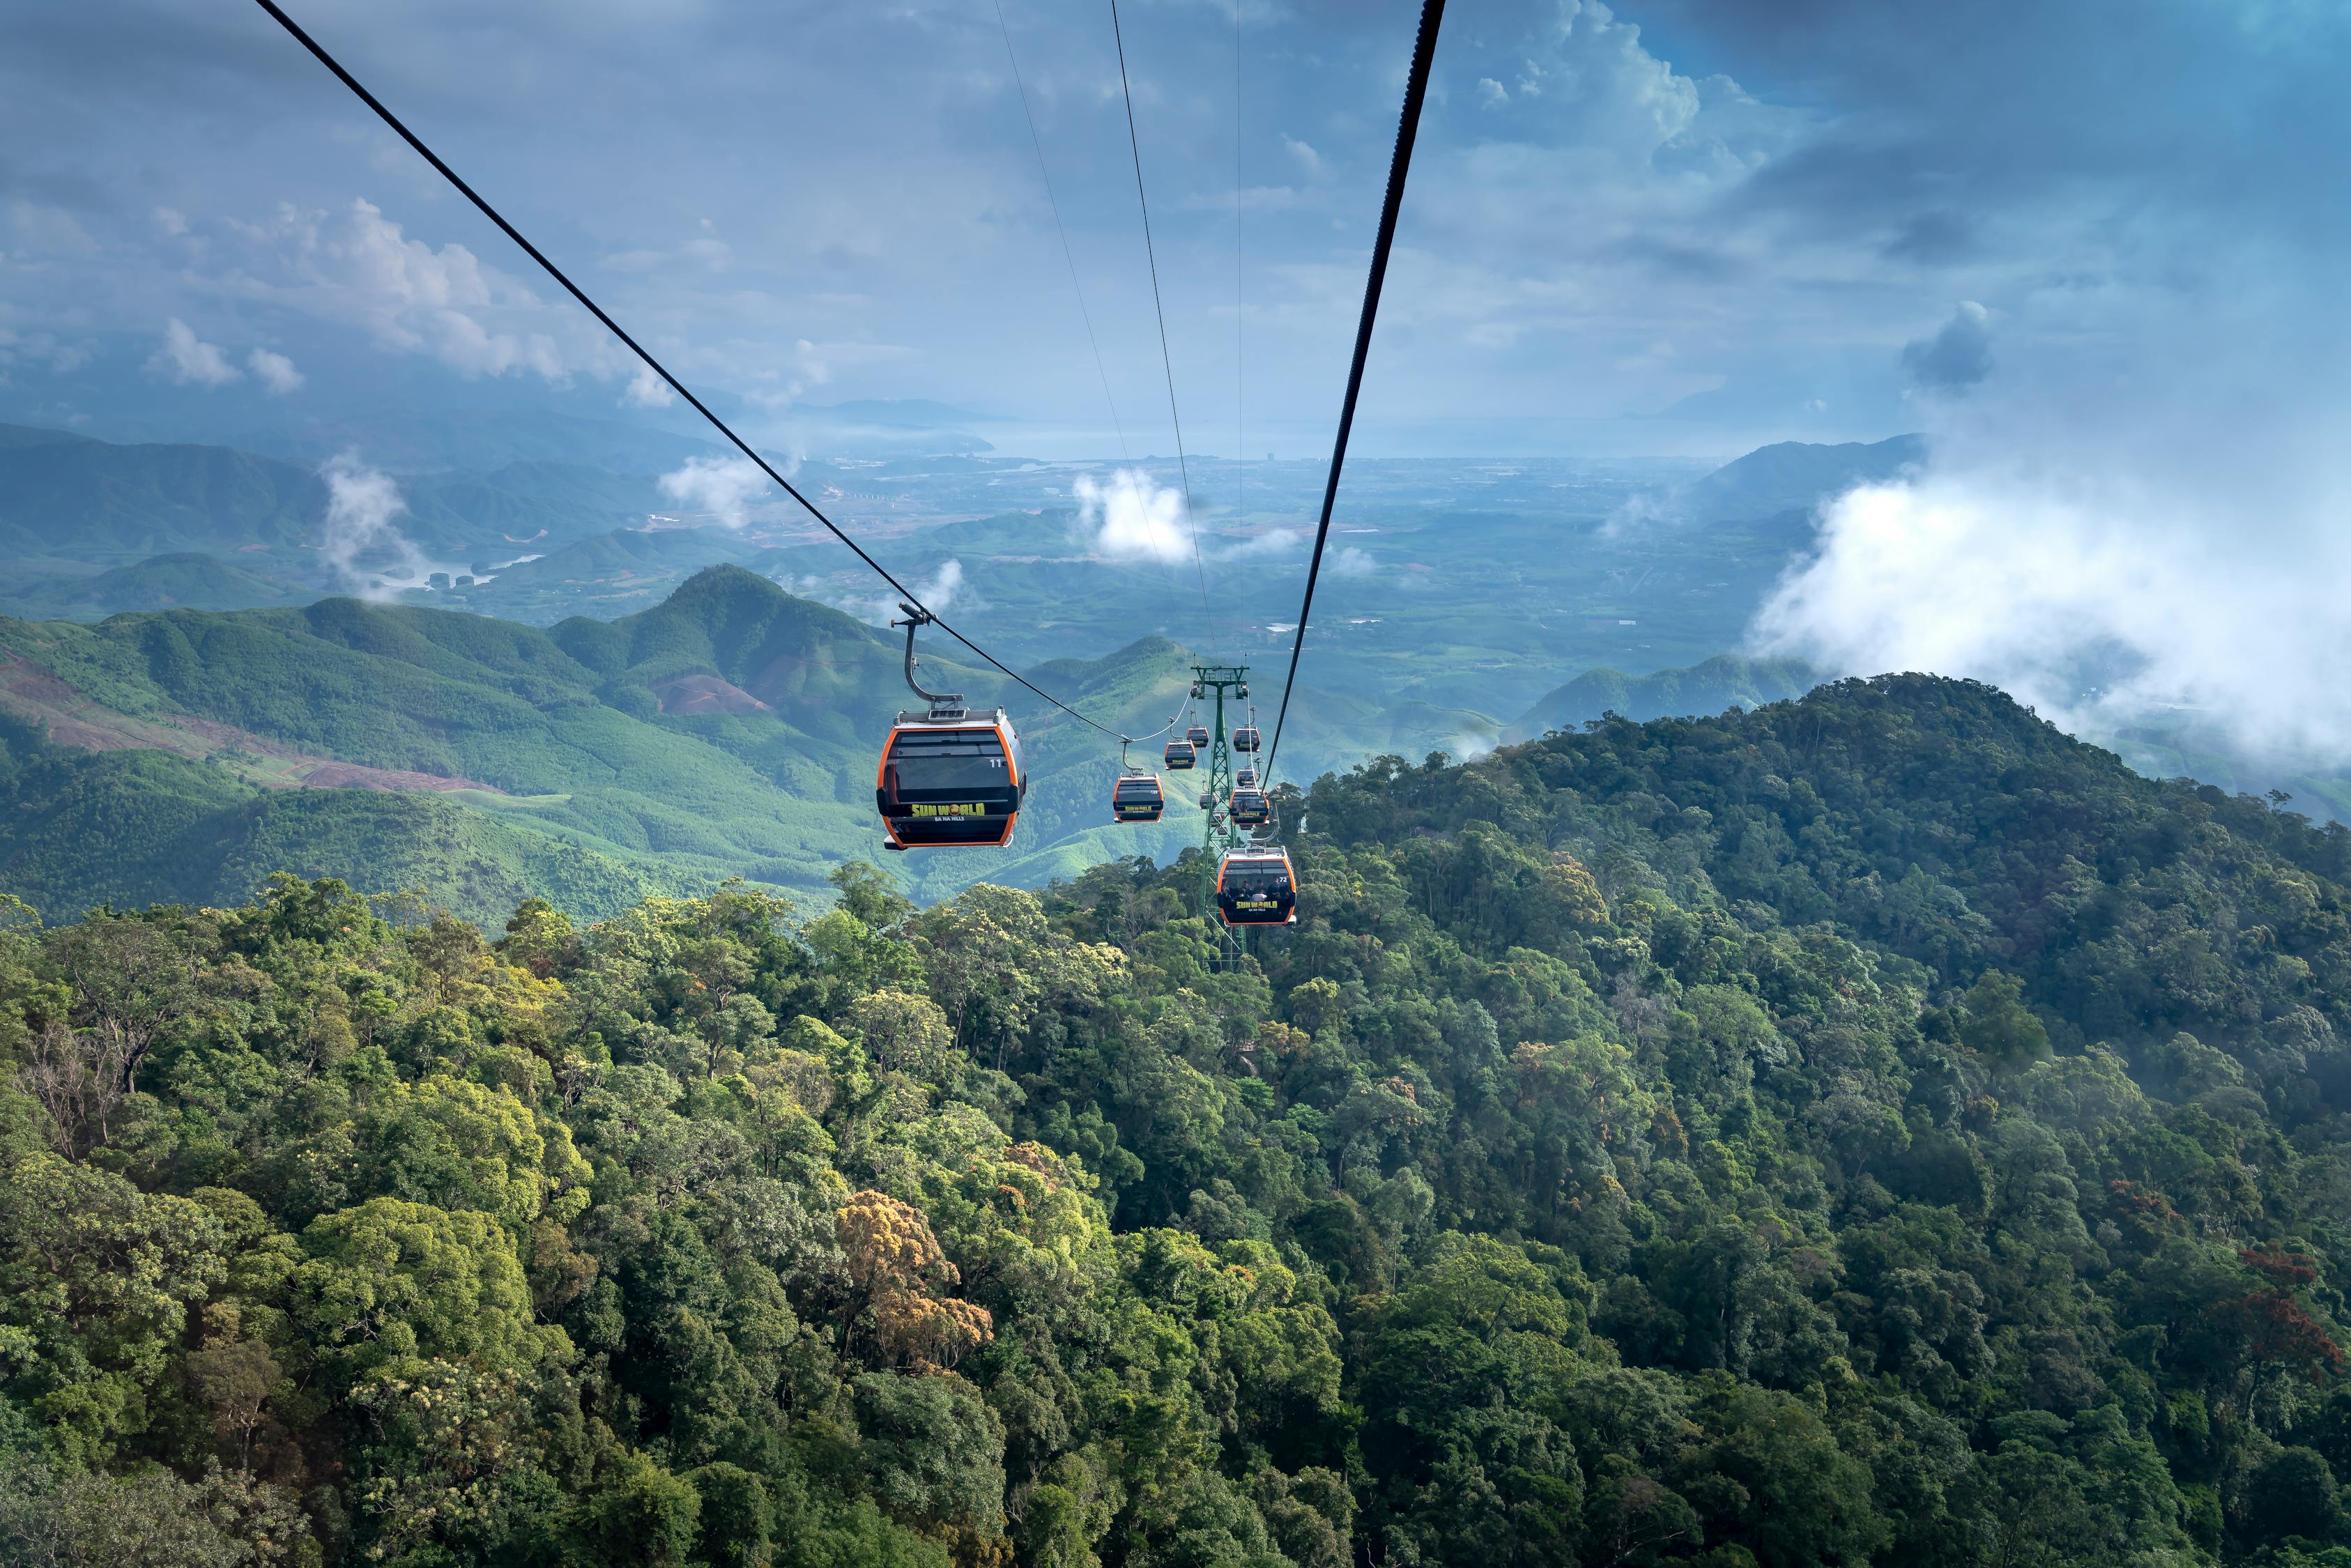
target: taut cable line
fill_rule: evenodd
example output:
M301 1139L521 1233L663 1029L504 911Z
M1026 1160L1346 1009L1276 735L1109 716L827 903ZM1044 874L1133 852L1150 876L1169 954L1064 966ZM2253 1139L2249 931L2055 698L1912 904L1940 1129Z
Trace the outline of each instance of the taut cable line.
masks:
M1132 98L1116 0L1109 0L1134 172L1171 416L1177 452L1187 527L1193 546L1207 632L1215 636L1215 616L1205 578L1205 569L1188 479L1188 462L1185 451L1157 271Z
M1425 99L1445 0L1424 0L1381 219L1374 247L1350 371L1280 706L1262 774L1269 789L1303 645L1343 469Z

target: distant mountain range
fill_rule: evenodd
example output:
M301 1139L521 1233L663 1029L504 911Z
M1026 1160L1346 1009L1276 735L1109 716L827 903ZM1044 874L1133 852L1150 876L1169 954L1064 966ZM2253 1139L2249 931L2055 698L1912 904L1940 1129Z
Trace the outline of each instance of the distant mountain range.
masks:
M329 486L316 469L237 448L184 444L115 444L54 430L0 424L0 611L37 617L99 618L118 612L172 606L235 608L307 599L350 586L331 569L327 550ZM456 573L483 573L525 554L544 555L585 537L609 534L671 505L652 476L551 460L530 458L478 472L439 472L410 476L399 485L404 507L392 521L400 539ZM355 543L346 564L360 570L400 556L391 540Z
M1879 442L1827 444L1785 442L1761 447L1727 465L1682 490L1675 498L1675 508L1689 519L1700 522L1750 520L1795 512L1808 513L1824 500L1859 484L1887 480L1926 465L1929 454L1924 436L1907 434Z
M1736 653L1719 655L1691 667L1633 676L1607 667L1588 671L1546 695L1503 732L1508 743L1535 739L1555 730L1573 730L1609 713L1638 721L1667 716L1712 716L1736 706L1751 709L1773 702L1800 697L1826 677L1801 661L1784 658L1756 658Z

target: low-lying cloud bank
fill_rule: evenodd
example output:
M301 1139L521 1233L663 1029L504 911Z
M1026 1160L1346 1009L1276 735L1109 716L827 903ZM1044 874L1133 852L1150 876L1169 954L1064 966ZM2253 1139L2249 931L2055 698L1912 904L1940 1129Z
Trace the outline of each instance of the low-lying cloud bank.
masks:
M2069 730L2106 735L2153 720L2186 724L2247 757L2341 767L2351 755L2351 463L2326 407L2237 396L2203 364L2171 366L2162 397L2119 383L2068 418L2053 395L1963 421L1947 418L1928 470L1904 482L1862 486L1823 507L1816 554L1790 571L1761 611L1750 639L1757 649L1858 674L1916 669L1996 683Z

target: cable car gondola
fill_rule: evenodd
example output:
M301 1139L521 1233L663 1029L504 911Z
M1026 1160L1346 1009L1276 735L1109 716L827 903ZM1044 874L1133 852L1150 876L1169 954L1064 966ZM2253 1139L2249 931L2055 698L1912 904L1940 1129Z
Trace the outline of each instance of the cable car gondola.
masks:
M901 712L884 747L877 775L876 801L892 850L946 846L1000 846L1009 841L1026 787L1018 737L1004 709L971 716L967 710L941 707L925 713Z
M1231 795L1228 809L1230 820L1237 827L1252 828L1264 825L1271 820L1272 812L1270 799L1263 791L1256 789L1237 788Z
M1252 754L1259 751L1260 737L1258 727L1253 725L1236 727L1232 733L1232 747L1235 751Z
M1194 745L1188 740L1178 739L1167 742L1164 749L1164 766L1170 770L1192 769L1196 764L1196 754Z
M933 618L910 605L902 605L908 612L906 675L909 685L930 705L925 712L901 711L883 748L877 771L876 801L891 850L954 846L1001 847L1010 840L1027 784L1019 737L1003 708L977 714L963 706L960 694L929 694L914 682L914 629Z
M1112 808L1114 820L1121 822L1154 822L1159 821L1163 813L1165 801L1161 784L1156 777L1147 772L1137 770L1123 773L1115 779L1112 794Z
M1285 849L1270 846L1254 846L1228 850L1220 862L1216 895L1217 909L1227 925L1284 925L1297 923L1295 875Z
M1258 787L1258 779L1255 769L1249 768L1243 768L1237 772L1235 778L1235 786L1238 789L1251 789Z
M1196 748L1206 747L1212 744L1213 738L1211 732L1204 726L1195 725L1186 729L1186 737L1187 744Z

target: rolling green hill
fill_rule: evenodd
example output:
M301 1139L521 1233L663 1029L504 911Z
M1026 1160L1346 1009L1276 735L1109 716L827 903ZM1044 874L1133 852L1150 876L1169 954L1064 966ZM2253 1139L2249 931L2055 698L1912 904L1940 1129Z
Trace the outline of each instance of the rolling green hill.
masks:
M436 903L486 920L534 894L586 914L610 915L655 892L695 891L711 879L666 873L657 865L610 855L430 793L263 788L220 765L155 750L83 751L44 745L27 727L0 715L0 886L56 919L99 906L137 907L164 902L227 905L242 900L277 871L356 877L374 891L425 890Z
M89 897L220 899L264 843L288 863L343 875L370 889L414 885L476 914L506 899L524 870L573 857L552 897L582 913L606 911L645 888L706 886L736 875L780 888L815 889L845 856L879 850L871 801L873 757L906 695L896 641L737 568L705 570L657 608L611 623L576 618L544 631L462 613L327 600L298 609L120 615L98 626L0 620L0 709L16 715L15 835L0 860L0 887L54 903L76 894L76 855L86 856ZM1168 855L1197 836L1197 812L1182 800L1157 829L1116 828L1102 820L1111 761L1096 734L1019 702L1033 783L1013 854L975 851L913 857L904 870L914 886L944 893L982 875L1033 882L1118 853ZM1054 684L1087 712L1134 731L1159 728L1187 680L1180 648L1148 639L1101 661L1055 666ZM1011 682L925 652L925 670L984 705L1004 700ZM68 821L139 821L161 812L146 857L83 837ZM319 805L335 783L393 791L364 805ZM438 834L446 852L382 850L369 824L420 847Z

